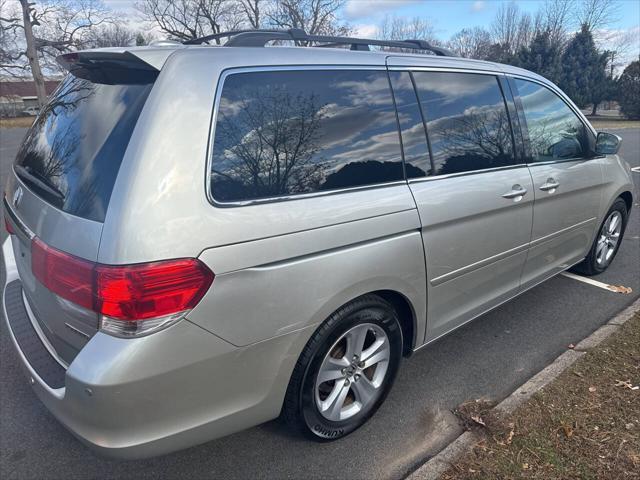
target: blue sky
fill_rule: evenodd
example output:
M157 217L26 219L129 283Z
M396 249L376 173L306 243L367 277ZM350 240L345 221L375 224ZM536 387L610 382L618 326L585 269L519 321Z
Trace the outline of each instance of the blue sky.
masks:
M501 3L508 3L508 0L348 0L344 13L345 20L360 26L364 32L368 26L377 25L386 14L391 14L410 17L417 16L428 18L434 26L439 37L448 38L453 34L465 27L482 26L488 27ZM640 28L640 0L618 0L618 20L611 28L628 30ZM516 2L522 11L534 13L544 4L544 0L521 0Z

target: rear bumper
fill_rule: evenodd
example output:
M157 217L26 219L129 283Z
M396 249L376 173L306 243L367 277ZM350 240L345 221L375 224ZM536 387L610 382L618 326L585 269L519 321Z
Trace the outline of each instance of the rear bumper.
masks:
M78 438L93 449L104 455L121 458L140 458L154 456L184 448L235 432L278 417L292 368L310 333L305 330L242 348L238 348L186 320L155 334L135 339L116 338L102 333L95 334L66 370L51 355L38 340L37 334L21 314L25 310L10 237L2 246L7 277L3 299L3 310L13 343L35 392L48 409Z

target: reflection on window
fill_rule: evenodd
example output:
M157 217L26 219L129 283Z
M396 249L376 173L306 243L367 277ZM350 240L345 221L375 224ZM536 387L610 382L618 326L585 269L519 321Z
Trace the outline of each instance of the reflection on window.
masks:
M427 123L427 130L430 140L436 174L447 174L500 167L514 164L513 147L510 125L505 103L497 79L493 76L477 74L434 72L414 72L418 94Z
M403 176L397 123L387 76L385 71L305 70L301 71L273 71L232 74L225 80L216 123L211 177L213 197L220 201L236 201L305 193L401 180Z
M582 158L587 150L587 134L585 126L563 100L554 93L539 84L519 79L514 79L522 102L528 130L533 162L551 161L560 159Z
M390 77L396 104L402 140L402 145L404 154L406 174L407 178L423 177L430 174L431 166L425 129L416 94L409 72L390 72Z
M16 173L32 189L45 200L66 212L92 220L103 221L119 168L134 127L153 83L112 85L101 84L78 78L70 74L61 84L42 111L28 133L16 159Z

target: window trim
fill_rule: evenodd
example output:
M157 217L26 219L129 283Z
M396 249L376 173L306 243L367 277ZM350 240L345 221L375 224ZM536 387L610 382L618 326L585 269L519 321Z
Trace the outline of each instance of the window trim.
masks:
M428 147L432 166L431 174L424 177L420 177L411 179L407 179L408 183L413 183L433 179L447 178L489 172L519 168L527 165L518 153L516 138L516 127L510 113L509 105L509 101L502 85L501 78L506 79L506 75L502 72L483 70L453 68L431 67L394 67L389 69L394 71L405 70L410 72L416 95L422 115L424 127L427 134ZM513 156L516 163L493 168L472 170L447 174L435 174L435 166L431 149L431 143L425 115L422 109L417 85L413 73L414 71L423 72L454 73L467 73L487 75L495 78L503 101L510 127ZM517 130L521 130L520 125L518 123Z
M207 201L215 207L224 208L230 208L275 203L293 200L320 197L381 188L402 185L407 185L406 176L404 172L404 157L401 140L399 140L399 156L402 166L404 179L374 184L357 186L346 188L259 198L255 199L231 201L219 201L214 198L211 183L215 132L224 83L228 77L235 74L259 72L287 71L340 70L367 71L377 71L388 72L387 66L381 65L324 65L284 65L228 68L221 72L218 79L210 124L210 131L207 148L207 156L205 168L205 189ZM389 81L389 86L392 106L397 116L392 87ZM396 123L396 128L400 136L399 128Z
M589 132L597 137L597 132L584 116L580 110L575 107L568 97L558 88L527 76L515 74L506 74L510 86L513 92L518 118L521 125L521 130L524 141L525 156L524 160L528 166L545 165L550 165L559 163L578 162L582 162L605 157L601 155L565 158L535 162L533 158L529 134L529 126L525 116L524 107L522 103L520 92L514 80L517 79L530 82L538 85L548 90L564 103Z

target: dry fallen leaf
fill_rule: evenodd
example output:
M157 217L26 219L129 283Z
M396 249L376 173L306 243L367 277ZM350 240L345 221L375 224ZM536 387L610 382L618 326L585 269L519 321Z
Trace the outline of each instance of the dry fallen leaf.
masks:
M472 415L471 418L472 420L478 424L485 426L486 426L485 422L483 420L480 416L476 415Z
M529 464L527 463L523 463L522 465L522 469L525 470L529 469Z
M607 287L608 290L618 293L628 294L632 293L632 288L627 287L623 286L609 285Z
M615 385L616 387L620 387L620 386L628 388L635 391L636 390L640 389L640 386L634 386L632 385L630 380L624 381L622 381L616 380L616 384Z
M588 388L589 392L593 393L594 392L597 390L595 386L592 386Z
M511 429L506 440L506 444L509 445L510 445L514 436L514 430L512 427Z
M569 438L573 435L573 429L568 425L562 425L562 428L566 437Z

